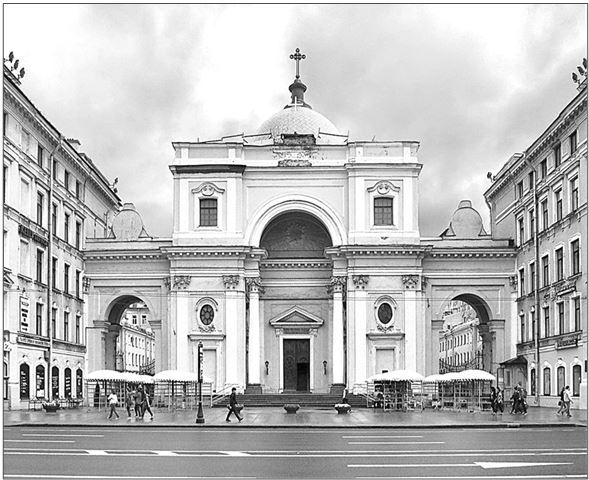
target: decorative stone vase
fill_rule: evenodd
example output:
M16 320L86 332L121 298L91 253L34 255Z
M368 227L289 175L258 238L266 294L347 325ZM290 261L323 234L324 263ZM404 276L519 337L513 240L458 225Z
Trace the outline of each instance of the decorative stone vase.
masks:
M350 412L351 410L351 406L348 404L337 404L333 407L337 410L338 414L346 414Z
M48 403L46 403L42 405L46 412L47 413L54 413L60 408L58 404Z
M284 408L287 414L296 414L296 413L300 407L300 405L298 404L286 404L285 403Z

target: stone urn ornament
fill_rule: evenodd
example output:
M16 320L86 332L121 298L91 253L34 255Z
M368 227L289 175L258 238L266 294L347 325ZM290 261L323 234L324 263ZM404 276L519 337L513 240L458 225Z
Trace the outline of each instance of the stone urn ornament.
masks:
M295 413L299 410L300 406L299 404L285 404L283 408L284 408L287 414L297 414Z
M338 403L340 404L335 404L334 408L337 410L338 414L346 414L350 412L351 412L351 407L349 404L345 403Z

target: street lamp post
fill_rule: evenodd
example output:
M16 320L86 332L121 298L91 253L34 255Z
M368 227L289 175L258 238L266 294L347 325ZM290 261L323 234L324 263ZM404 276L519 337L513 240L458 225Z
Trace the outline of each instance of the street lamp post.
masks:
M204 424L205 422L202 405L202 393L203 371L203 345L201 341L198 344L198 397L199 395L198 404L198 409L196 421L197 424Z

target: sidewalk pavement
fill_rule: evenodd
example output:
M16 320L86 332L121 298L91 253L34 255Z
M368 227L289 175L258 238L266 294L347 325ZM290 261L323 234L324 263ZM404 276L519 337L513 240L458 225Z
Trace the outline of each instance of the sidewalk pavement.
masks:
M544 407L530 407L527 415L511 415L507 412L494 416L490 412L440 411L431 410L402 412L385 412L375 409L362 408L354 409L350 414L339 414L332 408L302 408L295 414L287 414L282 407L259 407L245 408L242 412L244 419L240 424L232 414L231 423L224 422L227 410L223 408L203 408L205 424L196 424L196 410L180 410L154 409L155 418L151 420L147 414L143 420L128 417L125 408L118 408L120 419L107 419L108 411L95 408L81 407L77 409L61 410L55 413L46 413L42 411L4 411L4 427L21 426L70 426L87 427L98 426L127 427L200 427L261 428L392 428L516 428L576 426L587 427L587 410L573 410L571 418L554 414L557 409Z

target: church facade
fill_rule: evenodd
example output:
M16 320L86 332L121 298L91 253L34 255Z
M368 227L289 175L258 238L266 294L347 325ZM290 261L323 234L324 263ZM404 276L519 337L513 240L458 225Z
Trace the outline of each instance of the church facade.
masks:
M510 320L514 317L514 248L508 240L494 238L485 232L480 216L467 201L462 201L440 237L421 237L418 222L419 176L423 165L418 161L418 141L352 141L304 100L306 88L296 71L295 81L290 85L291 101L252 134L223 137L214 141L176 142L170 167L174 189L172 238L151 238L133 206L127 203L113 222L110 238L88 240L85 258L89 290L88 303L89 371L113 367L122 311L137 300L147 304L156 341L156 371L172 368L196 372L198 343L203 342L205 375L218 391L231 384L252 392L279 392L288 391L337 392L364 382L368 376L385 370L410 369L425 375L438 372L440 332L448 303L462 299L477 312L483 344L483 368L496 373L500 362L515 355L516 332Z

